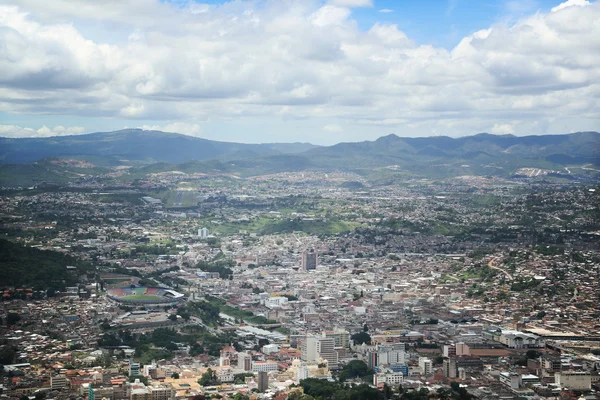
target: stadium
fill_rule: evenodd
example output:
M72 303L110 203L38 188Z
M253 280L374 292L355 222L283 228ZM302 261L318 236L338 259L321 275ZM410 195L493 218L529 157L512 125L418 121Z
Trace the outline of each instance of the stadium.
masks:
M129 288L116 288L107 290L107 296L118 303L141 305L161 305L174 304L182 301L185 299L184 295L171 289L160 287L133 287Z

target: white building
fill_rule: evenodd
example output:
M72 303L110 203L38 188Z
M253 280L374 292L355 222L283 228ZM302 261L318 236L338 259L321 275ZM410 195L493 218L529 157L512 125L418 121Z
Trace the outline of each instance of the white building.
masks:
M66 376L61 374L50 377L51 378L51 389L53 390L65 388L68 386L68 382Z
M244 371L250 371L252 368L252 359L251 355L245 352L240 352L239 354L238 352L237 365L238 369L240 369Z
M275 344L267 344L269 345L264 345L262 349L262 352L266 355L279 352L279 346Z
M400 372L394 372L388 369L384 369L373 376L373 384L376 386L381 383L386 383L390 386L398 386L403 384L404 380L404 375Z
M540 348L545 347L545 343L539 336L514 330L503 330L501 334L497 337L499 342L505 345L510 348Z
M426 376L431 375L433 370L433 365L432 360L426 357L419 357L419 361L418 361L420 369L421 369L421 373Z
M204 227L199 229L198 230L198 237L203 238L207 238L209 235L208 229Z
M578 390L583 391L591 389L592 379L591 372L587 371L563 371L555 373L555 382L562 387L571 390Z
M268 308L278 308L288 303L288 299L287 297L279 296L272 296L274 297L269 297L265 299L265 306Z
M269 361L257 361L252 363L252 372L263 372L278 371L278 365L276 362L268 360Z
M338 369L338 354L335 350L335 339L330 337L314 336L308 336L302 347L302 360L309 362L317 362L320 357L326 360L330 369Z

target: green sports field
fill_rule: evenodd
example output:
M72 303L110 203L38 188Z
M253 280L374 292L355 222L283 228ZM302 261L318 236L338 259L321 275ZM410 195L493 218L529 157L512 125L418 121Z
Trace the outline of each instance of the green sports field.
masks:
M130 296L126 296L120 297L124 300L163 300L164 298L160 296L148 295L128 295Z

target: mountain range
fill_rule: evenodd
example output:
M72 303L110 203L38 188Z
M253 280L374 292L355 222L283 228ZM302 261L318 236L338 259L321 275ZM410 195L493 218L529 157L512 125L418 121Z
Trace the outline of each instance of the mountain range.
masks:
M372 141L341 143L331 146L317 146L307 143L242 144L215 141L166 132L128 129L119 131L72 136L44 138L0 139L0 168L0 186L23 181L55 180L64 175L63 181L80 175L105 172L115 166L129 165L136 176L156 172L172 171L237 174L243 176L290 171L319 170L344 170L356 172L366 176L398 175L420 177L446 177L464 175L481 175L510 176L520 168L540 168L562 172L578 168L579 173L590 175L600 171L594 166L600 166L600 132L582 132L558 135L525 136L481 134L457 138L441 136L418 138L406 138L391 134Z
M158 162L179 163L195 160L248 158L258 156L304 152L317 146L307 143L287 143L247 144L216 141L174 133L136 129L127 129L111 132L101 132L79 135L39 138L0 138L0 164L21 163L31 163L47 157L58 157L62 158L77 157L89 158L96 160L100 157L116 160L148 163Z

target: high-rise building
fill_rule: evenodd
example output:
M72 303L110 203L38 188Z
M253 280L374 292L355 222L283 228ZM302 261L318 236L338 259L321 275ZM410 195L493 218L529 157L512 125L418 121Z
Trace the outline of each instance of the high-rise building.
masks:
M338 354L335 350L335 339L321 336L308 336L302 347L302 360L310 362L317 362L320 358L327 360L329 369L338 369Z
M350 335L348 331L341 329L337 329L333 331L326 331L325 333L326 337L330 337L334 339L335 341L335 345L336 347L340 347L347 348L349 345L349 341Z
M426 357L419 357L419 361L418 361L422 374L426 376L431 375L433 371L433 367L432 360Z
M457 378L458 376L458 369L456 361L456 358L449 358L443 360L443 369L444 375L448 378Z
M316 269L318 262L318 254L315 252L304 251L302 254L301 263L301 268L306 271L312 270Z
M258 390L262 393L266 392L268 388L268 373L265 371L260 371L262 372L258 372Z
M239 354L238 352L237 365L238 369L240 369L246 371L250 371L252 368L252 359L251 355L245 352L240 352Z
M203 227L203 228L198 229L198 235L200 238L204 238L208 237L209 233L207 228Z
M132 377L141 375L140 370L140 363L135 363L132 358L129 361L129 376Z
M60 374L51 377L51 388L52 390L61 389L67 387L68 383L66 376L62 374Z

